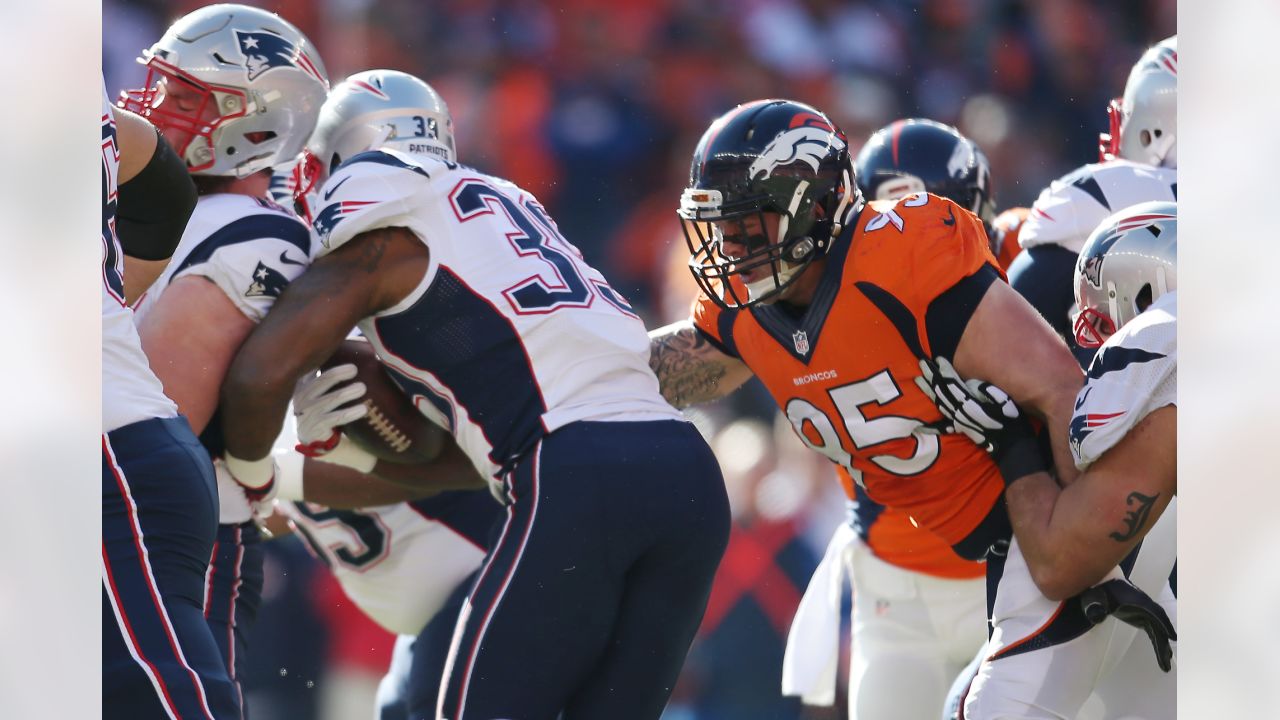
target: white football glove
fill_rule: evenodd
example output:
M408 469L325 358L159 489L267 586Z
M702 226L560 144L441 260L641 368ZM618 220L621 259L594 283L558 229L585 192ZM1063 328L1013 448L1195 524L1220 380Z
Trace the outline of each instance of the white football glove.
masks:
M1006 392L991 383L978 380L964 381L946 358L938 357L935 361L919 360L922 376L914 379L918 387L932 400L947 420L941 427L932 427L925 430L956 432L964 434L976 444L990 452L998 448L1009 426L1020 417L1019 409Z
M372 470L377 460L375 456L357 445L340 430L341 426L364 417L368 412L368 406L357 401L365 395L367 388L362 382L356 381L357 369L354 364L344 364L302 377L295 386L293 405L297 422L298 452L325 462L342 465L367 473Z

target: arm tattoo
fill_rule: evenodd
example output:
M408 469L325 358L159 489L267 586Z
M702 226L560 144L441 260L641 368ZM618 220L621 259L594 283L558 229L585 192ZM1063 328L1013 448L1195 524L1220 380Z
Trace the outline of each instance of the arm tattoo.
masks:
M1135 491L1130 493L1126 500L1126 505L1133 508L1128 511L1124 520L1128 530L1122 533L1113 531L1109 536L1118 542L1125 542L1133 538L1145 527L1153 505L1159 495L1147 496Z
M721 353L709 343L705 337L691 325L678 325L673 331L651 337L650 366L659 379L661 392L666 400L676 407L681 408L720 397L719 386L727 371L725 364L716 360Z
M359 244L359 254L352 262L352 267L368 274L375 272L388 245L392 236L391 232L386 228L379 228L363 234L362 240Z

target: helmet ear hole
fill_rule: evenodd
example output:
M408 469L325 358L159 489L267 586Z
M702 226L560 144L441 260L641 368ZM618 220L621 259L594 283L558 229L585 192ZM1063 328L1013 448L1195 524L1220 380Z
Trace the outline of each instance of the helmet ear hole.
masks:
M1139 292L1135 298L1135 302L1138 312L1143 312L1153 303L1153 290L1151 284L1147 282Z
M1144 129L1140 132L1139 141L1144 147L1151 144L1152 140L1152 136L1150 131Z

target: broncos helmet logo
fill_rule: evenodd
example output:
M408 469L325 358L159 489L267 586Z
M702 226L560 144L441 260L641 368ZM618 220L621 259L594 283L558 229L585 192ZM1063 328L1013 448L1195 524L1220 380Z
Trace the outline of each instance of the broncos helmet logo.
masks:
M778 134L766 147L757 159L753 161L748 170L748 179L768 179L776 169L797 162L804 162L817 174L821 161L833 150L842 150L845 144L843 139L838 135L834 134L829 124L823 122L792 127Z
M248 31L234 30L240 52L244 55L248 79L252 81L269 70L284 67L296 67L297 48L283 37L267 31Z

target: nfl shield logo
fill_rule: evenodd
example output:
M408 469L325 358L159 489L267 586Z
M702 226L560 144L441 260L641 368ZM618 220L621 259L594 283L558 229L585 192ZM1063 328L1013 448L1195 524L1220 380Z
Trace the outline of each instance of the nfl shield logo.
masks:
M810 347L806 332L802 330L797 330L793 335L793 341L796 352L800 354L807 354Z

